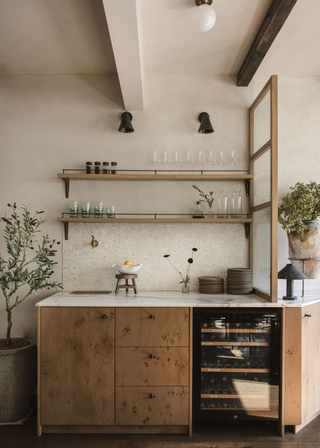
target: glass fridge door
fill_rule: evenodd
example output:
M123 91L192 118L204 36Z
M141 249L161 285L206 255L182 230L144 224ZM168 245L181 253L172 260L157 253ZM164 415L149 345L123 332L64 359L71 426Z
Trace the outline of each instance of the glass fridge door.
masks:
M279 320L277 314L257 313L253 312L245 313L221 313L203 312L195 314L196 327L199 337L195 348L194 377L194 394L196 410L196 419L217 419L221 420L238 419L279 419Z

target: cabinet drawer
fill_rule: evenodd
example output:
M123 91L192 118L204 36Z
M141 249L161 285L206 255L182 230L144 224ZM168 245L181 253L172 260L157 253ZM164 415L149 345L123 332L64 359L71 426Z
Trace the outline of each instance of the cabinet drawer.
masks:
M189 386L189 347L125 347L116 349L116 386L144 386L148 385L161 386Z
M116 425L188 425L189 391L189 387L116 387ZM150 398L153 394L154 398Z
M151 346L189 346L189 308L118 308L116 311L116 344L118 347Z

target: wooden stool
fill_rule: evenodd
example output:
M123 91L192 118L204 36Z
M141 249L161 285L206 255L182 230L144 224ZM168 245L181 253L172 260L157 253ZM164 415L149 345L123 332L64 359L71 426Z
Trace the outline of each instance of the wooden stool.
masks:
M135 280L138 276L137 274L117 274L114 276L118 279L117 282L115 293L117 294L118 293L120 288L125 288L127 293L129 290L130 289L134 289L134 293L137 294L137 288ZM120 282L123 278L125 280L125 284L123 285L120 284ZM132 279L132 285L129 285L128 279Z

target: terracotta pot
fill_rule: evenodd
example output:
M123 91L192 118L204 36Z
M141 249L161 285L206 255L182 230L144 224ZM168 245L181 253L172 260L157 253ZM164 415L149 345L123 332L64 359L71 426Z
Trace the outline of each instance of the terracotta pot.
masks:
M36 343L26 338L31 344L22 348L10 350L0 350L0 423L12 423L20 420L26 416L29 410L36 379L36 367L37 363L36 358Z
M288 233L289 259L295 267L296 267L310 279L315 279L320 277L320 224L319 220L308 221L308 229L302 233L292 232Z

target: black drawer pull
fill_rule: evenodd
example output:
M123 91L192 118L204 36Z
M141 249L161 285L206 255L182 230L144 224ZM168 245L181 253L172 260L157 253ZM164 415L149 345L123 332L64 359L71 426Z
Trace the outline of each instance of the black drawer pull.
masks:
M155 316L151 314L149 317L149 319L155 319Z
M149 358L154 359L155 357L152 353L151 355L150 353Z
M305 317L312 317L312 315L310 314L305 314Z
M109 317L106 315L101 316L102 319L107 319Z
M151 394L150 393L149 398L155 398L155 395Z

